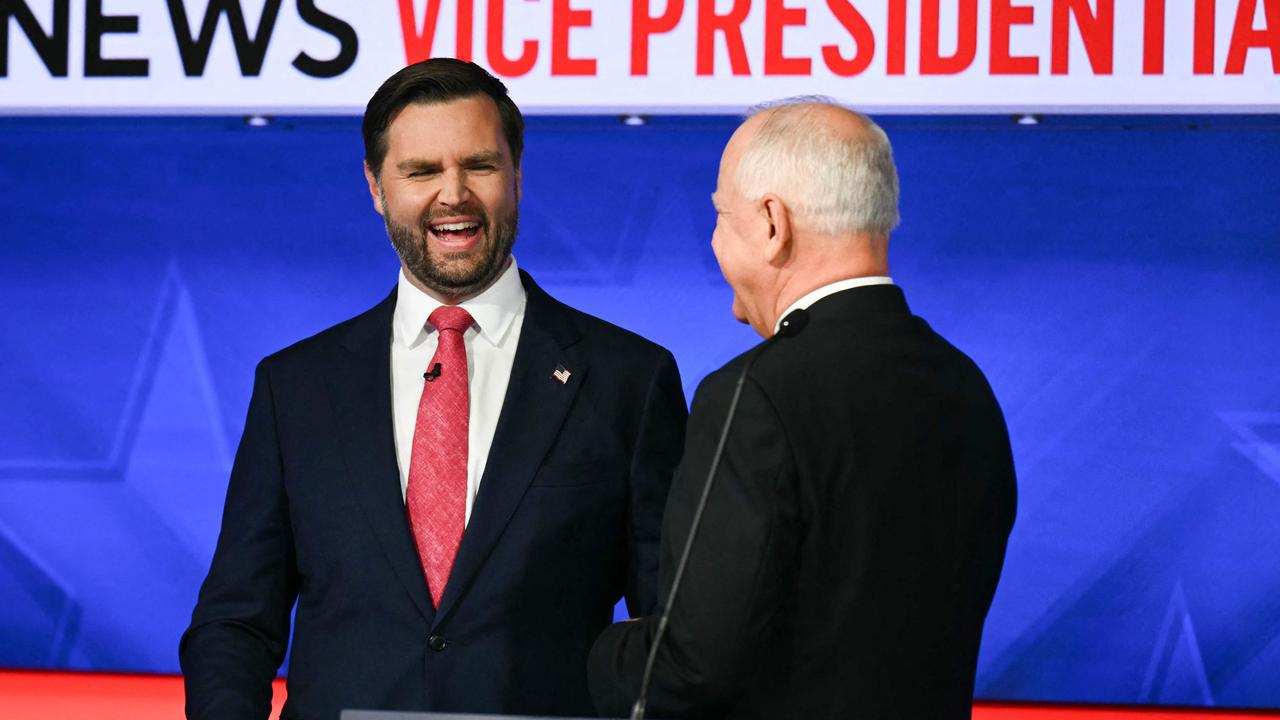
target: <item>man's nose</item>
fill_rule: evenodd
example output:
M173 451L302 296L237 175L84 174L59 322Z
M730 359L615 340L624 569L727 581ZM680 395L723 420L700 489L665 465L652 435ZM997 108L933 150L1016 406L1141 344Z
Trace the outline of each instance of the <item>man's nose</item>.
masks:
M458 169L445 170L442 176L442 184L437 197L438 202L447 206L456 206L465 203L469 196L469 192L466 185L465 173Z

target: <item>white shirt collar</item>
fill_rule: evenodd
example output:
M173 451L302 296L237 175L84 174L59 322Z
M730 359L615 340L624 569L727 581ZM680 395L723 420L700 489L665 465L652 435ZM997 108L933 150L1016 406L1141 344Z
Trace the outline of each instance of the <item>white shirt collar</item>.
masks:
M818 288L806 294L794 302L780 314L775 323L775 333L779 330L782 319L795 310L800 309L806 309L818 301L832 294L853 288L877 285L893 285L892 277L884 276L870 276L841 280Z
M495 346L500 346L511 328L514 320L526 303L526 295L513 257L509 266L495 282L480 294L459 304L471 314L479 331L479 335ZM420 290L408 280L402 267L398 277L396 306L393 317L394 341L411 348L423 342L434 330L427 321L431 313L443 304Z

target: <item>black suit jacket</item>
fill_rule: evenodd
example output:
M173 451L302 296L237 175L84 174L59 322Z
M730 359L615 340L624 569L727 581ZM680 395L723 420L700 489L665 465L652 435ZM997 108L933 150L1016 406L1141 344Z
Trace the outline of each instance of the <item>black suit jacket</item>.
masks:
M217 551L180 648L190 718L266 718L271 682L285 654L292 607L297 603L284 718L333 718L342 707L545 714L590 713L584 665L592 640L611 620L613 606L624 593L633 613L648 612L655 603L658 530L672 471L680 455L686 410L676 367L670 353L651 342L554 301L524 275L528 302L511 377L482 481L439 609L433 607L406 518L394 448L390 388L390 348L395 293L371 310L265 359L259 366L244 433L232 471ZM551 377L560 365L572 372L566 384Z
M979 639L1003 560L1015 506L1014 472L1003 416L983 375L973 362L911 314L898 287L874 286L841 291L812 305L807 328L768 345L749 372L722 462L656 665L648 703L650 717L968 719ZM698 388L689 422L685 456L677 470L663 526L658 598L664 602L745 355L709 376ZM601 714L625 715L634 699L657 622L653 619L611 626L596 642L589 665L593 695Z

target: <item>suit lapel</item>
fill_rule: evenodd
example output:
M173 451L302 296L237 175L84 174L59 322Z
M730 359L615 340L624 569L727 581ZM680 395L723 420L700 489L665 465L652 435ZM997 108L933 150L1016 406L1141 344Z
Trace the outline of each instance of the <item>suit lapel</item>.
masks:
M344 349L335 369L328 379L348 475L355 488L367 519L398 579L424 617L430 622L434 614L427 594L426 583L412 538L402 497L393 436L394 430L391 402L390 360L391 324L396 295L394 290L390 296L371 311L355 321L343 343Z
M565 307L548 296L522 271L521 276L527 292L526 310L511 375L479 490L433 625L439 626L466 592L502 534L556 437L588 370L584 361L567 349L577 341L578 334ZM567 381L562 382L551 375L561 366L571 371Z

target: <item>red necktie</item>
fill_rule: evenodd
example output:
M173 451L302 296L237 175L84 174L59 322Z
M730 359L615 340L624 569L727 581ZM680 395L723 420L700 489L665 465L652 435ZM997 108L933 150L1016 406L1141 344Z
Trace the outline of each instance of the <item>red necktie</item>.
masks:
M410 523L433 603L438 609L464 529L467 491L469 404L467 355L463 335L474 321L465 309L455 306L441 306L431 313L427 321L439 331L438 346L430 364L419 405L412 447L406 502Z

